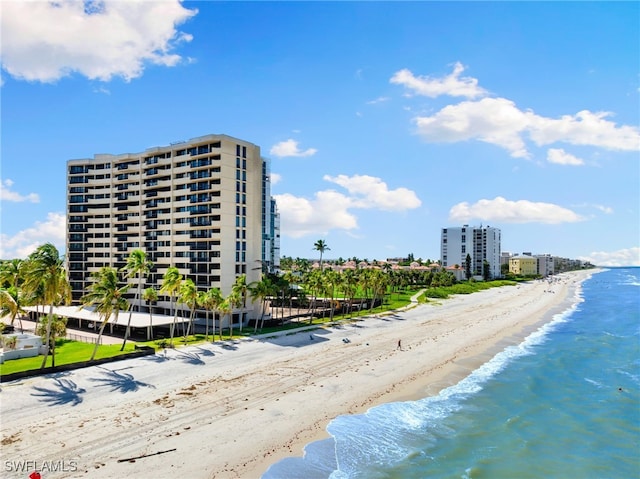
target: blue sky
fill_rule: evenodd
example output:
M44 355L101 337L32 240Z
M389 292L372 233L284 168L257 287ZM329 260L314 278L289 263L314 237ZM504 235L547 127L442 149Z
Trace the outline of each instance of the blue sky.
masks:
M315 258L314 243L323 238L329 247L326 258L384 259L412 254L417 258L439 259L440 228L482 224L501 228L503 251L543 253L592 261L600 265L640 265L640 3L622 2L160 2L58 0L55 6L48 2L2 1L1 171L1 258L22 257L47 240L64 248L65 161L105 153L133 153L211 133L231 135L258 144L271 163L273 189L282 215L282 256Z

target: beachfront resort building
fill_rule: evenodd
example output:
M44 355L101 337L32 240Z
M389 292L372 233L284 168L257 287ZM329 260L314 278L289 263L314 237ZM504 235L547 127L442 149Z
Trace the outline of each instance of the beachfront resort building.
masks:
M529 276L534 276L538 275L538 259L530 255L522 254L524 255L520 255L512 256L509 261L509 272L516 275Z
M467 254L471 261L471 276L480 279L487 277L491 279L501 277L500 263L501 259L501 233L500 229L488 226L471 227L465 225L461 227L445 228L441 229L441 257L442 267L458 267L466 270Z
M555 270L554 263L554 257L549 254L533 254L530 252L523 252L522 254L509 256L508 260L509 270L510 273L518 275L535 275L545 277L554 274Z
M191 278L201 291L218 286L224 295L229 294L237 277L246 273L247 284L260 280L262 272L277 270L279 263L279 222L276 204L271 195L268 162L261 156L260 147L243 140L224 135L213 134L129 154L96 154L94 158L70 160L67 164L67 258L73 301L77 305L91 283L91 274L104 266L124 267L130 251L141 248L155 265L154 271L145 278L144 288L160 289L164 274L170 266L175 266L185 278ZM171 298L161 295L153 309L156 314L171 314ZM234 323L253 318L252 305L234 313ZM141 311L147 311L143 302Z

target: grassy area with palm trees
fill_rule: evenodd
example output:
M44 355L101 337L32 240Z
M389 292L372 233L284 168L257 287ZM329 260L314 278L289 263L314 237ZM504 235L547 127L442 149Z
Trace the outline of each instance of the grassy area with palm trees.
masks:
M39 325L44 344L51 347L51 353L41 358L11 361L11 367L33 367L34 360L42 361L40 368L45 368L48 357L52 358L51 365L60 364L97 359L111 353L112 346L97 346L107 324L123 312L130 313L120 352L131 351L137 343L158 349L208 341L235 339L292 330L303 327L319 327L332 322L357 320L372 313L378 315L405 307L411 303L411 297L422 291L419 302L445 299L453 294L469 294L486 288L516 284L512 281L458 282L452 273L441 268L394 268L388 263L352 261L352 268L336 268L336 262L323 260L323 254L330 249L324 240L317 240L312 247L319 253L319 266L313 267L310 261L302 259L283 261L281 273L264 272L260 280L248 284L246 274L238 275L228 295L224 295L217 286L201 291L191 278L185 278L175 266L168 267L159 289L150 287L143 290L144 277L155 269L143 250L137 249L130 252L126 265L120 270L107 266L92 274L93 281L80 300L83 305L93 307L100 319L98 341L94 346L83 343L75 348L69 340L55 339L63 337L59 318L53 316L53 308L70 302L70 288L62 256L52 244L41 245L25 260L11 260L0 263L0 307L2 314L10 319L12 325L28 305L47 305L50 313ZM161 296L168 297L172 319L169 339L128 342L132 312L135 307L141 312L142 301L146 302L149 310L149 326L153 326L152 306ZM249 328L243 328L247 323L241 317L238 330L234 332L234 313L245 314L248 298L259 305L258 314ZM178 305L189 311L189 319L180 339L176 341ZM204 332L195 330L196 311L206 316ZM136 288L133 301L128 300L132 288ZM137 280L132 285L127 280ZM80 351L88 353L83 358Z
M101 359L114 357L130 353L135 350L135 344L131 342L127 345L123 351L119 345L101 345L94 351L94 344L64 339L58 339L55 346L56 356L56 366L60 366L86 362L90 356L96 359ZM18 372L29 371L39 369L42 359L39 355L35 357L16 359L7 361L0 365L0 375L6 375Z

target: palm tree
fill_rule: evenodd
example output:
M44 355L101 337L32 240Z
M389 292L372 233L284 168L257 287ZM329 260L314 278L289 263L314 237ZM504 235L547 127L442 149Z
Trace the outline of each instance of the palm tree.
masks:
M189 278L180 284L179 293L179 302L187 306L190 310L189 322L184 337L184 341L186 342L192 326L195 310L198 305L198 292L197 287L193 281Z
M368 300L369 292L373 285L373 271L375 270L369 269L362 270L358 277L359 284L360 288L363 292L363 297L361 298L360 305L358 312L358 317L360 314L360 312L363 308L363 303ZM373 299L373 293L372 296Z
M55 367L55 347L57 338L66 336L66 328L67 320L66 318L62 318L56 315L54 315L46 318L40 323L36 329L36 333L42 336L46 335L47 328L50 332L52 363L52 367ZM48 324L52 319L52 325Z
M147 302L149 310L149 320L150 318L149 329L147 335L147 340L152 339L152 329L153 325L152 306L158 299L158 293L156 289L152 287L144 289L142 296L143 300Z
M231 295L227 296L218 307L221 316L220 319L220 337L222 341L222 321L226 315L230 315L230 319L229 323L230 325L230 329L229 338L231 339L233 335L233 320L232 315L233 309L233 305L232 303L233 299Z
M317 240L314 244L314 248L313 249L320 252L320 261L319 259L320 268L322 271L323 265L323 254L326 250L327 251L331 249L329 248L324 240L320 239L321 240Z
M304 275L306 273L310 270L310 261L307 259L297 258L294 262L294 269L298 272Z
M284 280L287 284L289 304L289 317L293 316L292 310L293 306L292 304L294 295L297 291L298 283L298 276L291 271L286 271L283 275Z
M381 299L381 308L383 302L386 291L389 284L389 278L383 273L379 270L373 270L372 278L372 282L373 298L372 309L376 301L379 296Z
M253 301L257 300L261 301L260 329L262 330L263 327L264 317L266 310L267 299L273 292L273 284L268 276L263 276L261 281L252 283L249 287L250 296ZM258 326L258 320L256 320L254 331L254 333L257 332Z
M89 286L88 291L81 299L81 303L86 306L94 306L94 310L102 320L97 340L90 360L94 360L105 327L113 314L116 323L120 310L126 310L130 306L125 296L130 287L129 283L122 287L118 287L119 283L118 273L116 269L108 266L103 266L99 271L92 274L94 283Z
M23 278L22 279L23 271L23 267L26 263L21 259L4 260L0 265L0 287L4 287L8 288L13 287L18 287Z
M317 302L317 297L321 290L322 286L322 276L320 271L315 270L309 272L306 276L305 282L307 286L310 290L313 296L311 307L311 311L309 319L309 324L313 323L313 318L315 313Z
M336 302L334 301L336 289L340 282L340 278L338 273L328 268L322 275L323 279L323 295L326 296L328 295L330 299L330 320L333 320ZM324 318L324 312L323 315Z
M127 271L126 278L136 277L137 275L138 281L136 295L134 304L138 304L138 311L140 311L140 303L143 278L146 274L150 273L153 267L153 263L147 259L146 253L140 249L136 249L131 251L126 264L122 269L122 271ZM133 310L133 305L129 311L129 315L121 351L124 350L130 330L130 326Z
M22 314L26 313L22 307L23 303L22 299L23 295L21 291L17 288L13 286L9 288L0 290L0 316L9 316L11 326L13 326L16 316L19 315L20 327L21 332L24 332L22 321Z
M352 314L353 300L356 294L357 290L357 282L358 280L356 270L349 269L344 271L341 275L340 280L340 286L344 296L346 297L348 302L349 315L351 318Z
M200 303L205 309L207 311L207 315L205 333L205 340L209 339L208 338L208 323L209 311L214 311L213 328L213 338L215 341L215 311L218 311L218 309L224 300L224 298L219 288L213 287L203 293ZM220 322L220 338L222 341L221 320Z
M240 304L237 306L241 306L244 309L246 306L246 300L248 292L248 286L246 280L246 274L243 274L237 277L232 288L233 293L240 298ZM242 332L243 324L243 320L244 310L240 314L240 332Z
M280 302L281 316L281 322L284 326L284 309L286 293L289 289L289 283L286 279L284 275L280 276L276 276L274 285L277 292L282 294L282 299L280 300L278 295L278 302Z
M53 308L57 305L70 303L71 295L71 289L64 266L64 261L57 249L52 243L46 243L37 248L29 257L25 269L23 288L27 294L38 294L44 303L49 305L49 317L53 317ZM50 332L52 320L47 323L45 347L45 353L41 368L45 367L49 352Z
M183 277L178 268L173 266L168 268L163 277L163 282L159 293L167 294L169 295L174 316L170 331L170 343L172 346L177 315L177 309L175 306L175 293L179 290Z

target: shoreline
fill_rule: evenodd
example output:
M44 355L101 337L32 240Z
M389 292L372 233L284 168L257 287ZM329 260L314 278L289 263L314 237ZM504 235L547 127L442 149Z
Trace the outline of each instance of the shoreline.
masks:
M478 347L476 353L441 366L425 375L422 380L414 377L409 381L395 385L394 390L389 392L367 407L360 407L346 414L361 414L372 408L386 403L414 401L437 395L444 389L453 386L508 347L520 344L530 335L552 321L555 316L567 310L576 302L575 293L577 287L585 280L601 269L596 269L568 283L559 296L559 301L555 301L552 307L536 314L533 322L526 322L525 326L514 325L511 334L503 337L496 343ZM326 428L333 418L325 423L325 429L314 435L300 447L298 454L274 454L274 460L263 464L261 474L265 474L269 467L279 461L288 457L303 457L304 449L310 443L331 438ZM261 475L250 475L246 477L257 478ZM214 475L212 479L218 477Z
M424 305L383 317L367 317L353 324L313 331L314 341L304 332L275 339L193 347L168 352L167 358L131 360L111 368L90 368L59 377L53 376L13 382L2 386L2 460L76 461L76 470L48 473L46 477L147 477L151 470L155 477L226 478L259 478L273 464L286 457L302 456L305 445L329 437L326 427L337 415L361 413L381 403L411 400L433 395L454 384L506 347L519 342L575 302L575 288L598 269L559 274L551 284L541 281L487 290ZM399 338L404 347L396 350Z

